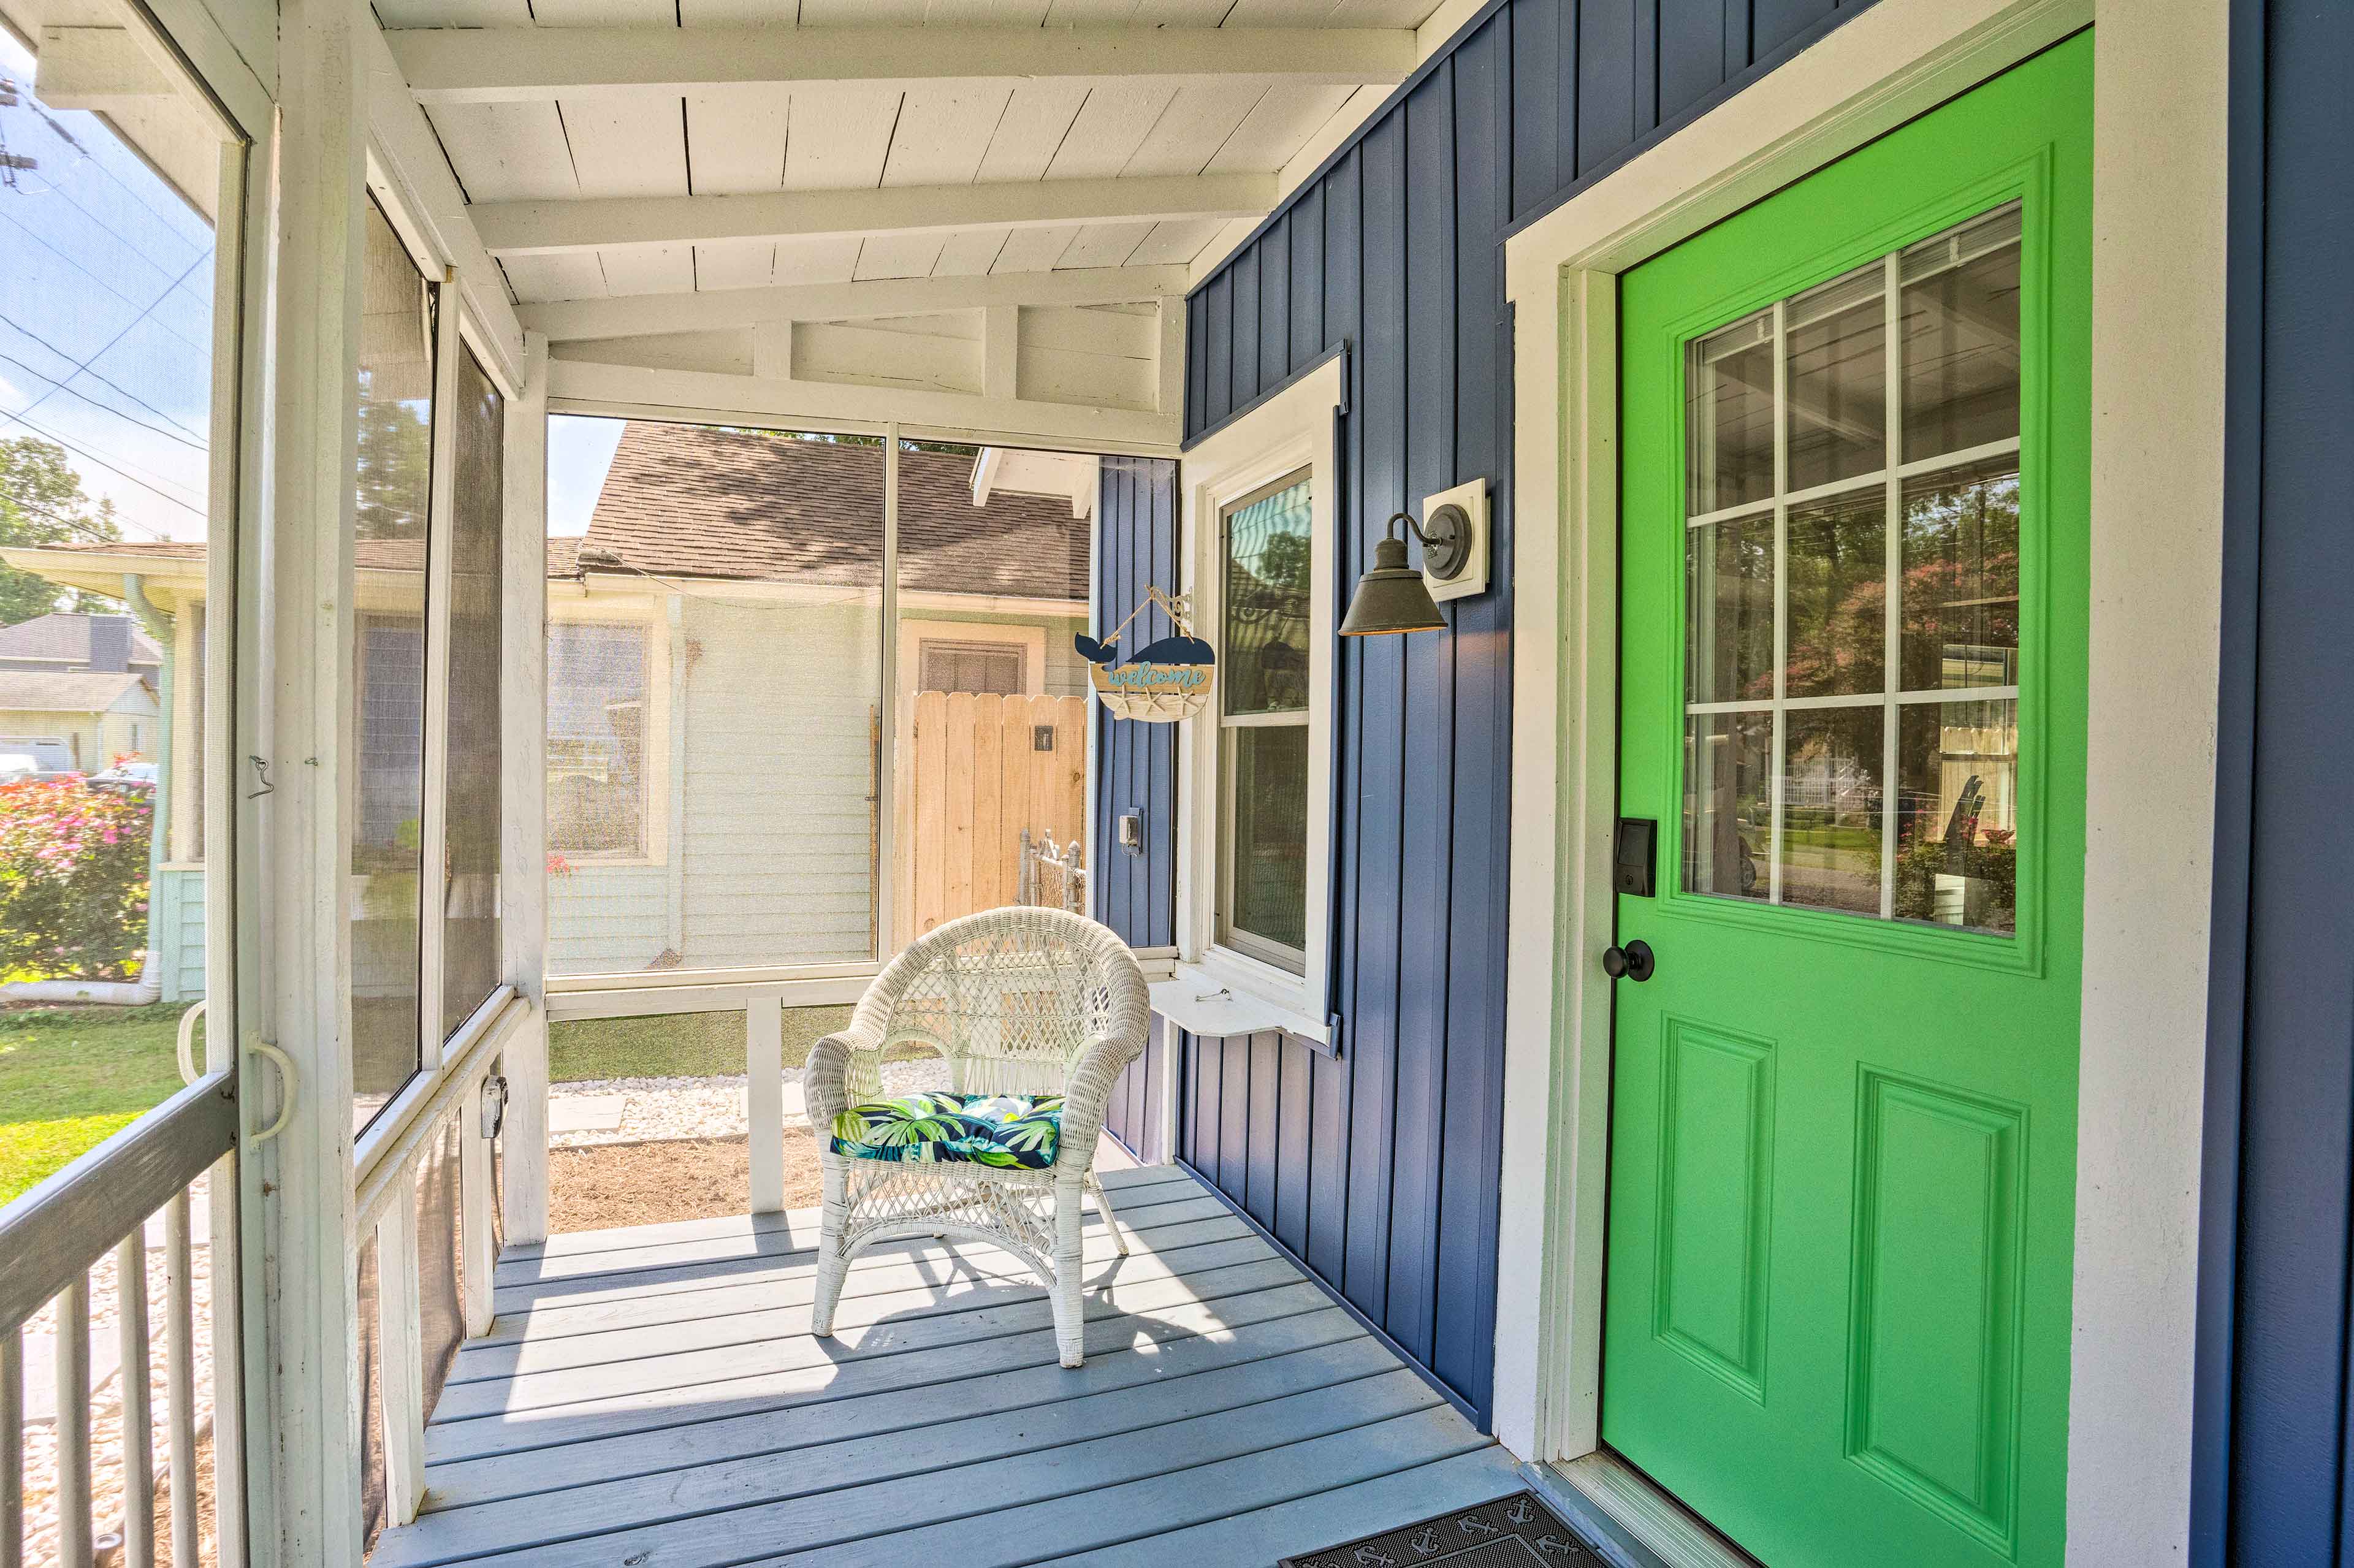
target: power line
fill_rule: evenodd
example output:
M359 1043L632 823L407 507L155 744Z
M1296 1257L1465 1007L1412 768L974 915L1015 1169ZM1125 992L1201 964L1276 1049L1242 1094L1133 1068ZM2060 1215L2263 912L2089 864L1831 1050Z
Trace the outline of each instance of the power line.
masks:
M208 451L208 443L191 440L176 432L147 422L56 380L37 367L0 350L0 360L14 365L33 377L48 383L53 389L63 391L91 408L110 414L139 428L164 437L200 453Z
M89 371L90 377L134 402L140 407L174 424L200 441L206 440L205 433L195 429L101 373ZM73 355L0 312L0 322L38 344L62 360L72 363Z
M14 414L0 414L0 421L19 423L40 436L144 489L169 503L208 523L210 518L205 510L166 492L130 472L117 463L98 456L66 438ZM148 529L159 540L164 537L158 531Z
M77 364L63 380L53 381L50 391L43 393L20 412L29 412L58 390L66 390L66 383L87 371L93 363L119 343L178 288L179 284L209 257L207 253L199 256L153 301L97 350Z
M22 230L38 245L96 282L108 292L127 304L135 305L135 302L101 278L88 267L50 243L33 228L0 207L0 216ZM173 336L201 353L206 347L175 330L166 323L159 323ZM127 246L131 243L116 234L116 238Z

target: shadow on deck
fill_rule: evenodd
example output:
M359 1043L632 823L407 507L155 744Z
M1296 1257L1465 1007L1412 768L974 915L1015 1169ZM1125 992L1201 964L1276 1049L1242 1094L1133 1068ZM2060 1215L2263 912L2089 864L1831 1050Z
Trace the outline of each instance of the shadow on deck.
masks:
M802 1562L848 1568L865 1563L1272 1565L1278 1558L1506 1493L1522 1485L1508 1457L1188 1174L1158 1167L1104 1174L1134 1251L1119 1259L1097 1215L1088 1213L1087 1364L1059 1369L1044 1292L1017 1262L991 1248L936 1243L874 1248L854 1266L830 1342L810 1336L816 1212L565 1234L500 1260L492 1334L463 1347L427 1433L428 1510L415 1525L387 1531L370 1561L380 1568L482 1563L642 1568Z

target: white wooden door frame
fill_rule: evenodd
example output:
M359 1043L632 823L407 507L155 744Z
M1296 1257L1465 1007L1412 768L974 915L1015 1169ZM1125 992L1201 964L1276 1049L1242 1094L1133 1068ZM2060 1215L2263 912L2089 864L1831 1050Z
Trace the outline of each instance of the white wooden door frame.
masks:
M1617 781L1617 274L2096 20L2092 609L2086 889L2069 1480L2071 1564L2177 1561L2187 1539L2213 764L2211 744L2149 748L2151 733L2212 735L2220 603L2226 16L2222 0L1881 0L1878 5L1508 240L1507 291L1515 306L1517 544L1512 881L1495 1388L1497 1436L1522 1458L1559 1463L1598 1451L1611 998L1596 959L1614 922L1607 873Z

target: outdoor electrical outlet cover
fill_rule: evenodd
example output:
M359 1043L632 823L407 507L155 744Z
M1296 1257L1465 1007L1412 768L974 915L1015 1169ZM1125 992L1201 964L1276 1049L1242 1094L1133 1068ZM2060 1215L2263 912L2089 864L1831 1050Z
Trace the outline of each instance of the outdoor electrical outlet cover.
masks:
M1451 504L1458 508L1468 521L1469 534L1466 561L1457 576L1443 579L1426 570L1422 576L1433 600L1443 601L1473 596L1486 591L1490 582L1490 546L1488 482L1482 477L1426 497L1421 514L1426 524L1439 508Z

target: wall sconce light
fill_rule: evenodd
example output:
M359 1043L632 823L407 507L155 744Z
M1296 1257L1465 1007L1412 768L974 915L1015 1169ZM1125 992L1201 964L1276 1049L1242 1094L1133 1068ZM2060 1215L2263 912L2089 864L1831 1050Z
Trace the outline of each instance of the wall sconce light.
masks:
M1342 636L1386 635L1444 629L1446 624L1436 601L1481 592L1488 586L1485 481L1474 481L1426 500L1427 524L1419 524L1409 512L1395 513L1388 521L1386 535L1376 546L1373 567L1361 577L1338 633ZM1424 547L1424 568L1417 572L1407 565L1405 542L1397 531L1400 524L1413 532Z

